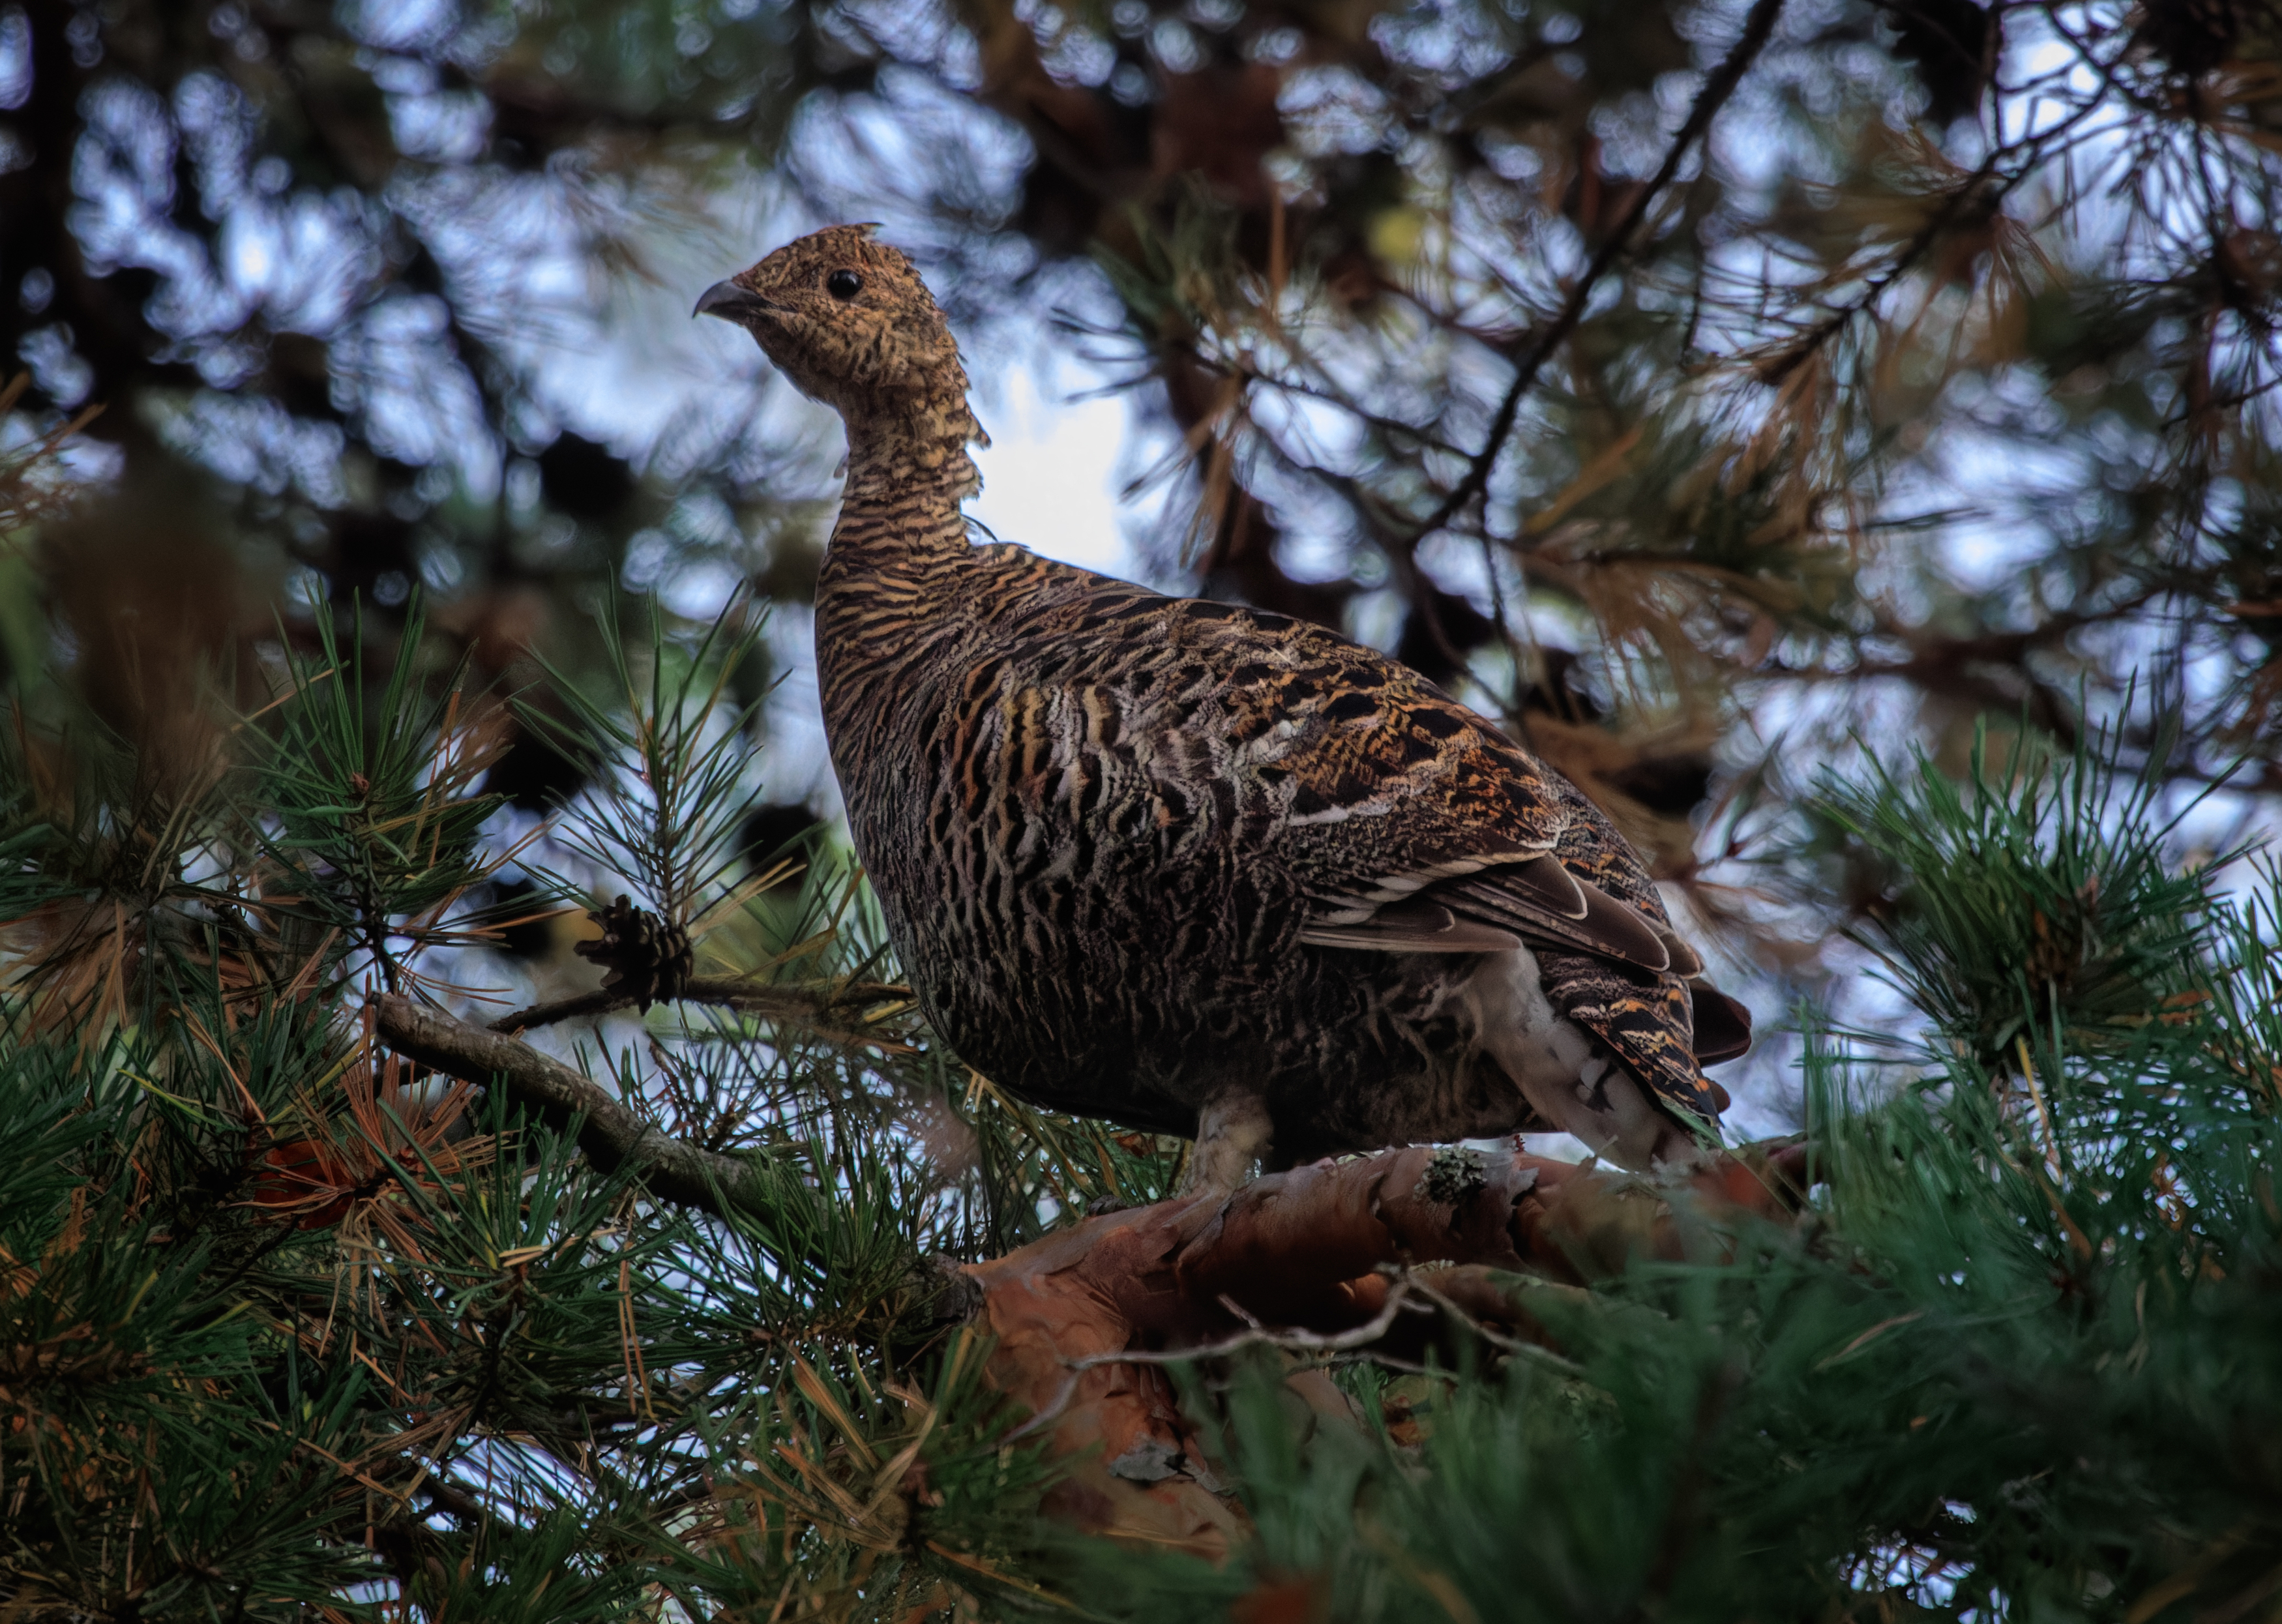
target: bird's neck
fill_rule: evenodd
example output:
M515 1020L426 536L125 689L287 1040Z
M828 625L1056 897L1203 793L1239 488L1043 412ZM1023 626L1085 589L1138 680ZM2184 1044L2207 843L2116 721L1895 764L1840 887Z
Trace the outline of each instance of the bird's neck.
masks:
M982 434L960 395L956 412L903 412L869 419L848 413L849 455L844 495L817 584L815 633L820 700L834 764L844 785L873 772L895 772L899 758L879 744L884 719L914 705L913 672L925 668L928 649L959 634L959 573L973 556L961 503L982 485L966 444Z
M873 568L889 567L898 561L919 562L934 554L963 553L968 545L961 503L981 488L981 477L967 450L968 443L982 435L961 392L937 402L902 402L895 409L872 414L846 413L849 454L842 510L830 543L834 553L865 555L862 562ZM858 562L844 556L842 564Z

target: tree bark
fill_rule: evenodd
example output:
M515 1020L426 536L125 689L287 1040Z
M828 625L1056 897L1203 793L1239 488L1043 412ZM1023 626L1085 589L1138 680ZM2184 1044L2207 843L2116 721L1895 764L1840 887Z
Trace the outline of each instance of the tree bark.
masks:
M1032 1411L1069 1470L1048 1497L1046 1509L1085 1531L1219 1556L1246 1525L1161 1366L1170 1357L1209 1357L1253 1341L1322 1355L1367 1346L1401 1358L1453 1334L1482 1334L1510 1347L1542 1341L1509 1274L1576 1287L1643 1257L1712 1259L1725 1255L1736 1221L1788 1218L1805 1185L1806 1147L1788 1141L1723 1157L1683 1183L1669 1183L1511 1152L1491 1156L1428 1146L1393 1150L1263 1176L1230 1195L1191 1198L1098 1217L963 1271L982 1288L982 1316L997 1340L989 1371L994 1385ZM1294 1374L1286 1384L1325 1425L1361 1424L1321 1365Z

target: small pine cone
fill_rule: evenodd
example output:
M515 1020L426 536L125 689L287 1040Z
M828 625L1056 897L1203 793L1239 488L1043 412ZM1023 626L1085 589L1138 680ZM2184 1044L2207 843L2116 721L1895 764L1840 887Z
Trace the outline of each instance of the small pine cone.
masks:
M625 991L646 1012L652 1002L676 999L688 982L693 966L693 951L687 933L679 926L631 904L629 897L622 893L605 909L589 912L588 917L603 929L601 940L576 944L573 951L579 956L608 968L602 985L605 991Z

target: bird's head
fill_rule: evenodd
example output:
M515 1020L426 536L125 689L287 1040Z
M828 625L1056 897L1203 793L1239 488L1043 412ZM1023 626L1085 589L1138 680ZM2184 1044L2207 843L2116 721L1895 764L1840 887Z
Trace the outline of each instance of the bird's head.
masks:
M844 225L825 229L780 247L748 269L707 289L695 312L730 320L749 330L765 354L803 392L839 410L851 425L885 416L904 421L949 412L964 418L967 380L944 316L909 260L899 251L873 238L871 226Z

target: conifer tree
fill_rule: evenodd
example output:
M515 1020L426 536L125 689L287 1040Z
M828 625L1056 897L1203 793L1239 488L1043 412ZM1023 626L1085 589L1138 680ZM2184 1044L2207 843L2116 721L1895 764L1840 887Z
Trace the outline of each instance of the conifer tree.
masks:
M2281 874L2228 892L2175 861L2159 772L2115 766L2107 740L1977 756L1961 784L1932 765L1821 788L1800 865L1847 861L1886 876L1861 936L1922 1014L1921 1042L1826 1032L1812 1051L1804 1207L1660 1196L1645 1209L1603 1175L1512 1199L1551 1217L1524 1271L1385 1261L1386 1309L1350 1332L1264 1324L1188 1354L1114 1349L1091 1361L1173 1383L1226 1524L1214 1540L1130 1544L1064 1492L1103 1463L1054 1448L1067 1398L1025 1403L1006 1379L980 1259L1120 1224L1078 1214L1164 1194L1180 1147L1029 1112L953 1066L912 1017L853 876L819 847L757 873L718 859L757 786L739 771L734 675L750 633L609 637L624 691L572 695L571 752L600 787L563 811L556 847L608 864L627 893L594 912L601 990L476 1023L436 1006L482 935L516 925L484 906L486 716L413 617L384 681L357 625L311 658L256 647L276 696L250 712L198 695L167 751L136 750L52 681L22 695L7 736L5 1087L14 1152L0 1168L0 1595L27 1618L1323 1616L1339 1618L1944 1615L2263 1616L2278 1572L2275 1092L2282 1073ZM1442 1220L1507 1184L1421 1162ZM1329 1371L1335 1402L1312 1422L1294 1402Z
M29 3L0 10L0 1616L41 1619L1503 1619L2031 1617L2237 1624L2282 1607L2275 1115L2282 1083L2282 878L2255 839L2272 821L2282 574L2272 505L2276 15L2259 3L1712 0L1704 4L873 4L626 0L430 7ZM1270 1187L1200 1237L1168 1206L1183 1146L1031 1110L956 1062L913 1011L865 890L768 725L824 528L831 456L765 373L721 365L648 432L552 392L545 346L641 344L643 288L688 295L749 259L757 194L772 220L886 217L947 294L982 374L1043 307L1129 390L1160 515L1141 529L1145 568L1390 646L1569 770L1743 954L1808 994L1867 964L1890 1000L1800 1004L1802 1130L1685 1193L1480 1152L1362 1160ZM1110 1270L1109 1232L1160 1242L1233 1291L1145 1325ZM681 616L639 589L716 569L742 583L723 612ZM1270 1206L1372 1221L1276 1228ZM1117 1425L1157 1451L1070 1446Z

